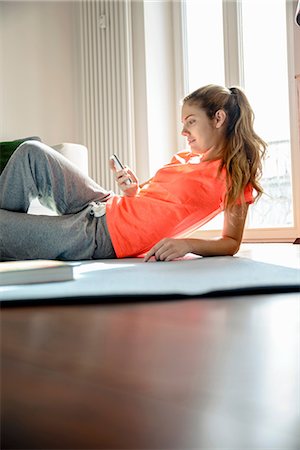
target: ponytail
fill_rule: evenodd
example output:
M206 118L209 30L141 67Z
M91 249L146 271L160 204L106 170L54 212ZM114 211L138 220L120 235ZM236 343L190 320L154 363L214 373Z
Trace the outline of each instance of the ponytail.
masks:
M228 115L227 130L227 143L223 155L221 167L225 167L227 172L227 184L228 188L225 207L232 207L241 196L243 198L244 189L249 182L257 193L256 200L262 195L263 191L259 181L262 174L262 159L265 154L267 144L256 134L253 128L254 114L247 98L243 91L237 87L229 88L230 94L227 104L224 108Z
M195 91L184 99L183 102L195 103L202 109L204 109L209 118L213 119L218 110L222 109L226 112L225 133L225 147L222 153L220 167L220 172L224 167L226 170L227 191L225 199L225 208L229 209L233 207L239 199L244 200L244 191L249 182L257 193L256 200L262 195L263 190L259 182L262 172L262 158L264 157L267 145L255 132L253 128L254 114L247 98L242 89L238 87L224 88L220 86L212 85L208 85Z

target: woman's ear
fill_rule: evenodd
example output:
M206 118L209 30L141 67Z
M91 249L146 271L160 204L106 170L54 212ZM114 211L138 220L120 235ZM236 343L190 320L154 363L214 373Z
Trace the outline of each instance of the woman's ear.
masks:
M227 117L225 112L222 108L215 113L215 124L216 128L220 128L224 123Z

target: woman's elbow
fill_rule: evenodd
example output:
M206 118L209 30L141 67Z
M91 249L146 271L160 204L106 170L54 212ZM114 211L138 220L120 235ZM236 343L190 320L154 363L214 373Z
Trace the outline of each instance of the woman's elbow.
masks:
M240 245L239 245L235 246L235 247L231 253L231 256L233 256L238 253L239 249L240 249Z
M241 242L236 240L232 238L227 238L228 240L228 245L226 253L227 256L234 256L239 251Z

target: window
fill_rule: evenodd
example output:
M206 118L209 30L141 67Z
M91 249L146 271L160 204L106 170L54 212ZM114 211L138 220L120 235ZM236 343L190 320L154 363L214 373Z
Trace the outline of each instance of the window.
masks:
M260 228L260 236L269 237L275 229L277 238L296 237L295 210L295 197L293 193L292 160L293 153L290 133L291 123L296 127L296 121L292 122L290 115L288 65L288 32L285 0L269 0L236 0L229 2L225 0L183 0L186 47L184 52L187 69L186 92L189 92L205 84L214 83L228 86L237 84L244 88L255 113L255 129L260 136L268 142L268 156L265 162L262 182L265 193L258 203L249 208L247 228L250 232ZM221 228L222 220L220 217L206 225L206 229ZM291 14L291 29L294 22Z
M265 164L263 183L266 194L250 211L249 226L254 227L284 227L293 226L293 214L291 180L291 154L288 83L287 48L286 12L284 0L277 0L272 3L272 20L270 20L270 3L265 1L251 0L242 0L242 31L244 70L244 86L256 115L256 131L269 143L268 158ZM255 22L255 33L253 33L253 26Z

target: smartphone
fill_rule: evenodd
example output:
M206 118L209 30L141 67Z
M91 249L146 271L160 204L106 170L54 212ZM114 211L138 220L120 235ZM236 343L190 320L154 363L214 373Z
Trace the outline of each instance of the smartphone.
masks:
M124 165L121 162L117 156L118 155L113 154L110 158L114 163L115 167L117 171L124 169ZM133 180L129 179L124 183L128 185L132 183L132 181Z

